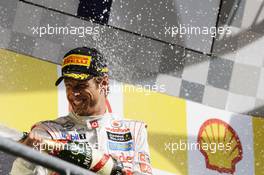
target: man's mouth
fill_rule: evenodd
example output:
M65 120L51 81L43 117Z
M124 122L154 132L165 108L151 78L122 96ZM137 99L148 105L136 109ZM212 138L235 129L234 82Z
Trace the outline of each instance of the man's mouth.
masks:
M84 101L80 100L74 100L73 103L74 106L78 106Z
M79 108L83 108L87 105L89 105L89 101L90 102L88 98L84 99L85 98L75 98L77 99L72 99L72 105L75 107Z

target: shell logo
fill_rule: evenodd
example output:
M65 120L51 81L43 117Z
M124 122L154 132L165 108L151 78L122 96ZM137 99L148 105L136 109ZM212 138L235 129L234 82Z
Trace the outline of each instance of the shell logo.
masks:
M206 168L217 171L221 173L228 173L233 174L235 171L235 167L238 162L243 158L242 156L243 152L241 143L238 136L235 131L230 125L223 121L218 119L210 119L205 121L200 128L197 141L200 147L200 151L205 158L206 164Z

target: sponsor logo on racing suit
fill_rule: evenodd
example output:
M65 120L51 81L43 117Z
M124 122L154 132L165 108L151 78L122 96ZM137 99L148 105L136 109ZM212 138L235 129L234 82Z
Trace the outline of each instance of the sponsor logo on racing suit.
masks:
M122 134L115 133L109 132L107 130L107 135L109 140L119 142L126 142L132 140L132 136L130 132L129 132Z
M86 134L84 133L76 133L62 132L61 135L63 139L74 141L87 139L86 138Z
M116 142L108 141L108 146L110 150L126 151L130 151L133 150L133 143L132 141L126 142L121 142L123 143L119 142Z

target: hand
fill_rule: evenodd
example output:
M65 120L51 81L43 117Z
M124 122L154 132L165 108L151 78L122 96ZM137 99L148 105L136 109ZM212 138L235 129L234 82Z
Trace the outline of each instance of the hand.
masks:
M39 150L41 144L43 140L41 136L36 132L31 132L26 136L27 137L19 141L21 143L27 146L32 147L35 149Z

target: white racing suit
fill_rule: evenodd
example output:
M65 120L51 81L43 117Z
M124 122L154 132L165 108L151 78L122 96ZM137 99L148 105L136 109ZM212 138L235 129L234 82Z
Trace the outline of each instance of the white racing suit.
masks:
M36 132L49 139L68 139L79 143L83 142L88 143L94 148L99 150L106 154L108 154L122 162L124 167L128 172L132 172L134 174L142 174L147 175L152 174L152 169L150 163L149 150L147 140L146 124L140 121L124 119L118 119L113 113L106 113L103 115L90 117L78 116L73 113L69 113L69 115L65 117L61 117L55 120L40 122L33 126L31 132ZM41 175L53 174L51 172L43 167L28 162L20 158L17 158L14 163L10 175L32 175L34 174Z

